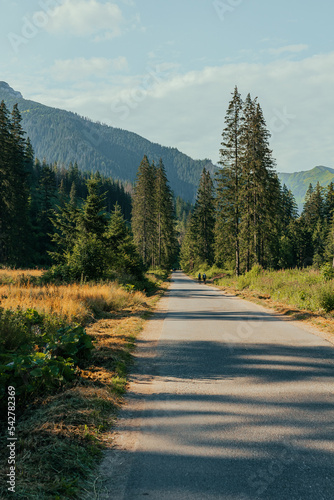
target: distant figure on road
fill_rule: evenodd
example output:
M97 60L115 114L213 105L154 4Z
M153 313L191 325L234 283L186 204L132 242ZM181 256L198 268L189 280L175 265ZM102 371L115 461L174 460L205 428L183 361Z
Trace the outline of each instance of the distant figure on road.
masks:
M198 276L198 281L201 282L201 273L199 273Z
M206 275L207 274L203 273L203 281L205 285L206 283Z

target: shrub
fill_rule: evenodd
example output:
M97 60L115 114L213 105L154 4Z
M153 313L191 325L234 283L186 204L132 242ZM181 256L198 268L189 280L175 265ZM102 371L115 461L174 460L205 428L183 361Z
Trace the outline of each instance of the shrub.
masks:
M322 278L326 281L328 281L334 278L334 270L333 266L329 263L327 263L323 265L320 270Z
M59 329L55 336L53 336L49 340L46 335L42 337L44 340L48 340L43 351L55 357L59 357L69 359L76 364L79 364L82 360L86 359L90 356L93 346L91 337L87 335L83 327L78 325L74 327L69 326Z
M0 400L5 400L6 389L8 385L14 385L21 404L30 395L40 395L54 388L58 388L64 383L73 379L75 372L75 365L79 365L84 360L89 357L93 348L91 337L87 335L83 327L79 326L67 326L55 329L57 322L53 322L33 309L15 311L0 309L0 345L1 349L0 362Z
M319 291L319 295L318 299L319 305L326 313L331 312L334 308L334 291L330 289L326 288L328 289L322 289Z
M3 354L0 358L0 401L5 402L5 397L8 385L15 386L16 393L21 403L31 394L39 394L44 393L51 389L59 387L65 382L74 379L75 371L74 365L71 359L53 358L50 353L35 352L30 354Z
M32 338L32 333L22 312L16 312L0 308L0 342L1 352L12 351L16 351L19 349L23 349L28 346L26 350L28 349Z

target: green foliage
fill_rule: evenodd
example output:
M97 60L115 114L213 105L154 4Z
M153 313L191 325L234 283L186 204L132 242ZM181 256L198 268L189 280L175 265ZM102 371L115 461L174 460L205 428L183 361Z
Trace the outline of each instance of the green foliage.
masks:
M27 321L22 312L14 312L0 308L0 352L4 352L9 351L14 352L19 349L26 351L25 350L29 349L29 343L31 342L33 335Z
M40 395L57 388L74 378L76 367L88 359L93 348L92 340L81 326L66 326L55 328L55 322L50 318L43 317L35 309L29 309L25 311L12 311L0 309L0 345L1 349L0 362L0 399L4 396L8 385L14 385L21 405L29 395L33 396Z
M326 287L321 289L320 290L318 294L318 301L321 308L327 313L328 313L334 310L334 291L332 287L330 288Z
M71 278L75 281L80 281L80 279L91 280L97 280L105 277L107 266L105 247L103 241L95 235L91 235L83 235L79 237L72 251L68 256L67 260L67 264Z
M334 269L332 265L332 264L327 263L323 265L320 270L322 276L325 281L329 281L333 279L334 279Z
M161 159L158 167L151 163L145 155L138 169L133 198L132 229L136 246L139 254L146 268L151 267L161 267L170 268L176 260L177 250L177 243L173 197L168 182L163 163Z
M91 337L87 334L82 326L76 325L78 326L67 326L62 328L57 331L56 335L52 335L49 339L45 334L43 337L43 341L47 341L44 350L45 353L51 353L52 357L61 357L66 359L70 358L76 365L80 365L80 362L88 358L90 355L93 348Z
M43 394L53 389L58 388L64 383L73 380L75 373L75 369L74 364L70 358L66 359L52 357L50 353L35 352L30 354L9 354L1 355L0 360L0 399L4 399L8 385L13 385L20 400L21 404L30 395L34 396Z

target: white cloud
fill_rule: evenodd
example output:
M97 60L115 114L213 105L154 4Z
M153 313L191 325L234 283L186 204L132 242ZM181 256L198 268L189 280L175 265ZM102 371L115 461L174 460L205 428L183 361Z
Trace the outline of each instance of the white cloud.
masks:
M78 36L84 36L96 34L102 32L107 32L109 38L120 35L123 22L122 12L117 5L109 2L103 4L96 0L66 0L60 5L56 6L53 10L49 12L49 21L46 26L47 31L54 33L67 33Z
M111 72L120 72L128 69L128 64L125 57L119 57L115 59L99 58L94 58L86 59L82 57L80 58L61 60L56 60L51 70L54 77L58 80L69 81L67 80L79 81L85 78L93 77L98 78L104 78Z
M92 81L75 82L71 96L68 89L43 99L43 103L71 110L113 126L133 131L151 140L167 146L175 147L195 158L209 157L216 162L219 157L219 151L226 110L236 84L244 99L249 91L254 99L257 95L262 106L267 125L273 132L271 143L279 171L307 170L318 164L334 167L334 145L333 141L334 115L331 111L334 107L334 52L292 62L280 60L267 64L254 63L232 64L207 68L182 74L175 74L167 65L164 72L160 67L149 69L141 75L118 75L112 80L112 84L100 81L93 85ZM68 70L73 72L73 63L68 62ZM107 63L102 61L101 72ZM95 67L90 59L90 66Z
M272 48L267 50L270 54L279 56L286 53L292 54L299 53L308 49L308 45L304 44L297 44L295 45L290 45L277 48Z

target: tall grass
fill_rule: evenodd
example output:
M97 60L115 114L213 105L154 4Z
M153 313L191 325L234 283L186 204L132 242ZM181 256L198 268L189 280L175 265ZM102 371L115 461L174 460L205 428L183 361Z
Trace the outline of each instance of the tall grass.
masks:
M88 284L54 285L49 285L39 286L28 281L24 284L16 283L0 284L0 307L6 309L15 310L19 308L24 310L33 308L43 315L54 315L67 322L72 322L85 323L94 316L98 315L104 312L115 312L135 306L145 304L146 296L142 293L137 291L131 293L116 283Z
M324 312L328 313L334 310L334 281L325 279L322 271L311 269L295 269L274 271L264 270L260 266L255 266L251 271L237 278L230 273L225 273L225 276L219 278L213 281L219 286L231 287L237 290L249 290L264 295L272 300L293 306L302 309L314 312Z

